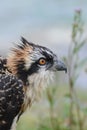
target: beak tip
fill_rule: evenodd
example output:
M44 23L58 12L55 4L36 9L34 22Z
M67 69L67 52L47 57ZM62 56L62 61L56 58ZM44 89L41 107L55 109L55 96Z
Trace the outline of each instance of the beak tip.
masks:
M59 61L57 65L57 70L60 71L65 71L66 74L67 72L67 68L65 64L63 62Z
M65 73L67 73L67 68L65 68Z

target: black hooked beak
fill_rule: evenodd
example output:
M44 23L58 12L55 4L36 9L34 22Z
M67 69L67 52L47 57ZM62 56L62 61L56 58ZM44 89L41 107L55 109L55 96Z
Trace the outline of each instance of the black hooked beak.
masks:
M55 70L53 71L65 71L66 74L67 72L67 67L66 66L62 61L57 60L53 62L55 63L54 64L52 68Z

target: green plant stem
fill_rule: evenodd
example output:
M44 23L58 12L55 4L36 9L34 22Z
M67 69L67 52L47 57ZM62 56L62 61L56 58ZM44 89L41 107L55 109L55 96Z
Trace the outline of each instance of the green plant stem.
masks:
M53 119L53 109L54 108L50 107L50 120L52 128L53 129L55 130L55 125Z
M79 126L79 130L83 130L83 125L84 123L81 118L80 111L80 107L78 101L79 103L78 98L78 97L76 93L75 89L73 89L75 98L76 101L75 101L77 113L78 120Z
M69 73L69 80L70 96L70 102L71 100L70 105L70 130L73 130L74 120L73 112L74 108L74 103L76 108L78 121L79 130L83 130L84 124L84 120L82 120L81 115L81 113L79 112L81 112L78 100L78 97L74 89L76 81L77 80L80 73L78 71L79 67L86 62L83 62L83 60L80 60L79 56L79 52L80 52L82 48L85 44L87 40L87 39L84 38L85 39L81 39L83 38L83 23L82 17L81 13L82 14L81 10L77 10L75 13L74 18L74 22L72 28L72 39L70 47L68 53L68 59L69 71L68 69ZM79 62L81 63L83 64L79 64Z
M71 100L70 107L70 130L73 130L73 104L74 106L73 97L73 87L71 79L69 82L70 94L70 102Z

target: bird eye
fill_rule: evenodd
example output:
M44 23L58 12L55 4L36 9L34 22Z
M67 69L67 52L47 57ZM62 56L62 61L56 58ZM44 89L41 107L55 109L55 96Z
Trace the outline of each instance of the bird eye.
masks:
M45 65L46 64L46 60L43 58L39 60L39 64L41 65Z

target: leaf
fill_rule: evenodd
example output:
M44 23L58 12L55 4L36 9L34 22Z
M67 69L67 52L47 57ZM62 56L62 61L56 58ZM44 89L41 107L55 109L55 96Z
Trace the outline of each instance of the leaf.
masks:
M87 61L87 57L85 58L78 63L78 69L80 69L84 67L86 65Z
M86 106L83 110L86 115L87 115L87 108Z
M70 94L68 93L63 96L66 98L70 98Z
M84 45L87 41L87 39L85 39L78 45L76 45L78 46L74 48L73 53L77 53Z
M80 74L80 72L76 74L73 79L74 84L75 84Z
M45 124L40 124L39 128L37 129L40 130L52 130L49 128L50 127Z
M47 89L47 95L46 93L48 101L51 107L53 106L55 101L54 100L54 95L52 90L51 89Z

